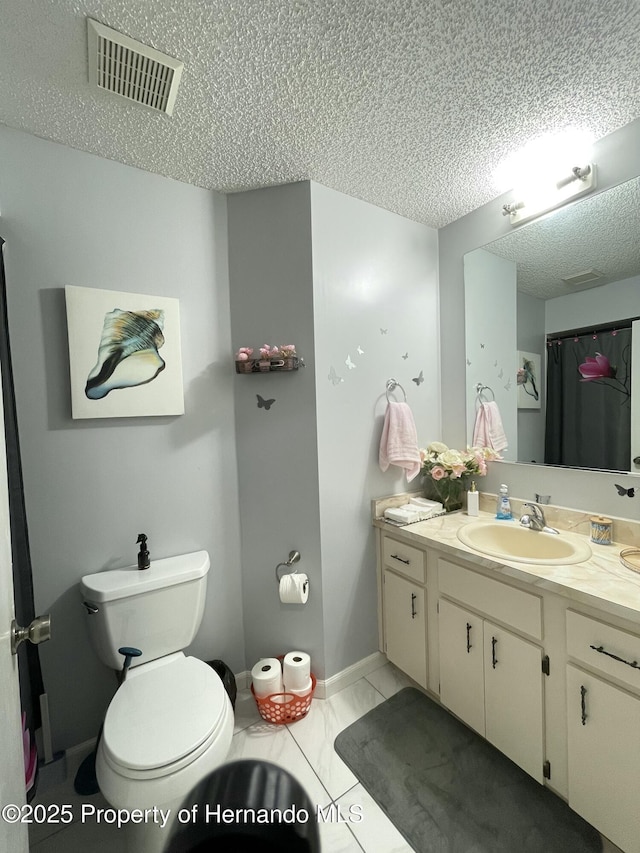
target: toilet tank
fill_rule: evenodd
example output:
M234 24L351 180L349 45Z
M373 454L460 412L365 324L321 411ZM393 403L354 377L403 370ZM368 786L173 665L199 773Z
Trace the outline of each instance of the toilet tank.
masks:
M101 572L83 577L80 585L90 639L99 658L108 666L117 670L121 669L124 659L117 649L124 646L139 648L143 654L130 662L134 666L182 650L192 642L201 623L205 602L207 575L210 565L209 555L205 550L192 553L153 561L149 569L140 570L135 566Z

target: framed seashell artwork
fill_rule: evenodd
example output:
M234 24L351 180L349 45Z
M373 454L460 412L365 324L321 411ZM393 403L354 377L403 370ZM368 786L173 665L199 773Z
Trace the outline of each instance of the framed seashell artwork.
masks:
M72 412L73 419L179 415L184 413L180 334L179 299L74 286L65 286L68 333Z

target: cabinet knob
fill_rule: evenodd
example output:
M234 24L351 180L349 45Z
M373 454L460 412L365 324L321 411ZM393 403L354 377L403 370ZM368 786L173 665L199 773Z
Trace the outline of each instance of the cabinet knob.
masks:
M492 638L492 668L495 669L498 662L496 655L497 638L494 635Z
M586 709L586 698L587 690L585 686L582 684L580 689L581 695L581 721L583 726L586 725L587 716Z
M468 621L466 624L466 647L467 653L470 653L470 651L472 647L470 640L470 635L472 626Z
M415 593L411 593L411 616L413 620L416 617L417 613L415 607L415 602L417 597Z

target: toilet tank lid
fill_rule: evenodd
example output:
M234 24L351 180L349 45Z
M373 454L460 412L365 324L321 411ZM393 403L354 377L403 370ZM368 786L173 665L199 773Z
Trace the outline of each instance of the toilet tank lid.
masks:
M135 565L121 569L115 569L84 576L81 580L81 588L84 596L96 602L104 602L136 595L202 578L206 575L210 567L209 553L205 550L151 561L151 568L141 571Z

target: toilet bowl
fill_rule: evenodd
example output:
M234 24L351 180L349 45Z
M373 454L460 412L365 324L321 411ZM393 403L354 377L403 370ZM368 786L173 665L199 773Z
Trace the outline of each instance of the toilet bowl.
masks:
M199 659L185 655L182 650L193 638L202 619L209 559L205 551L153 562L150 569L141 571L134 567L84 576L81 585L90 636L100 659L114 668L123 662L117 648L132 646L143 653L132 660L126 676L107 709L96 757L96 772L99 788L110 805L133 817L124 828L128 848L137 853L159 853L164 847L185 795L224 761L230 748L234 719L230 700L216 670Z

